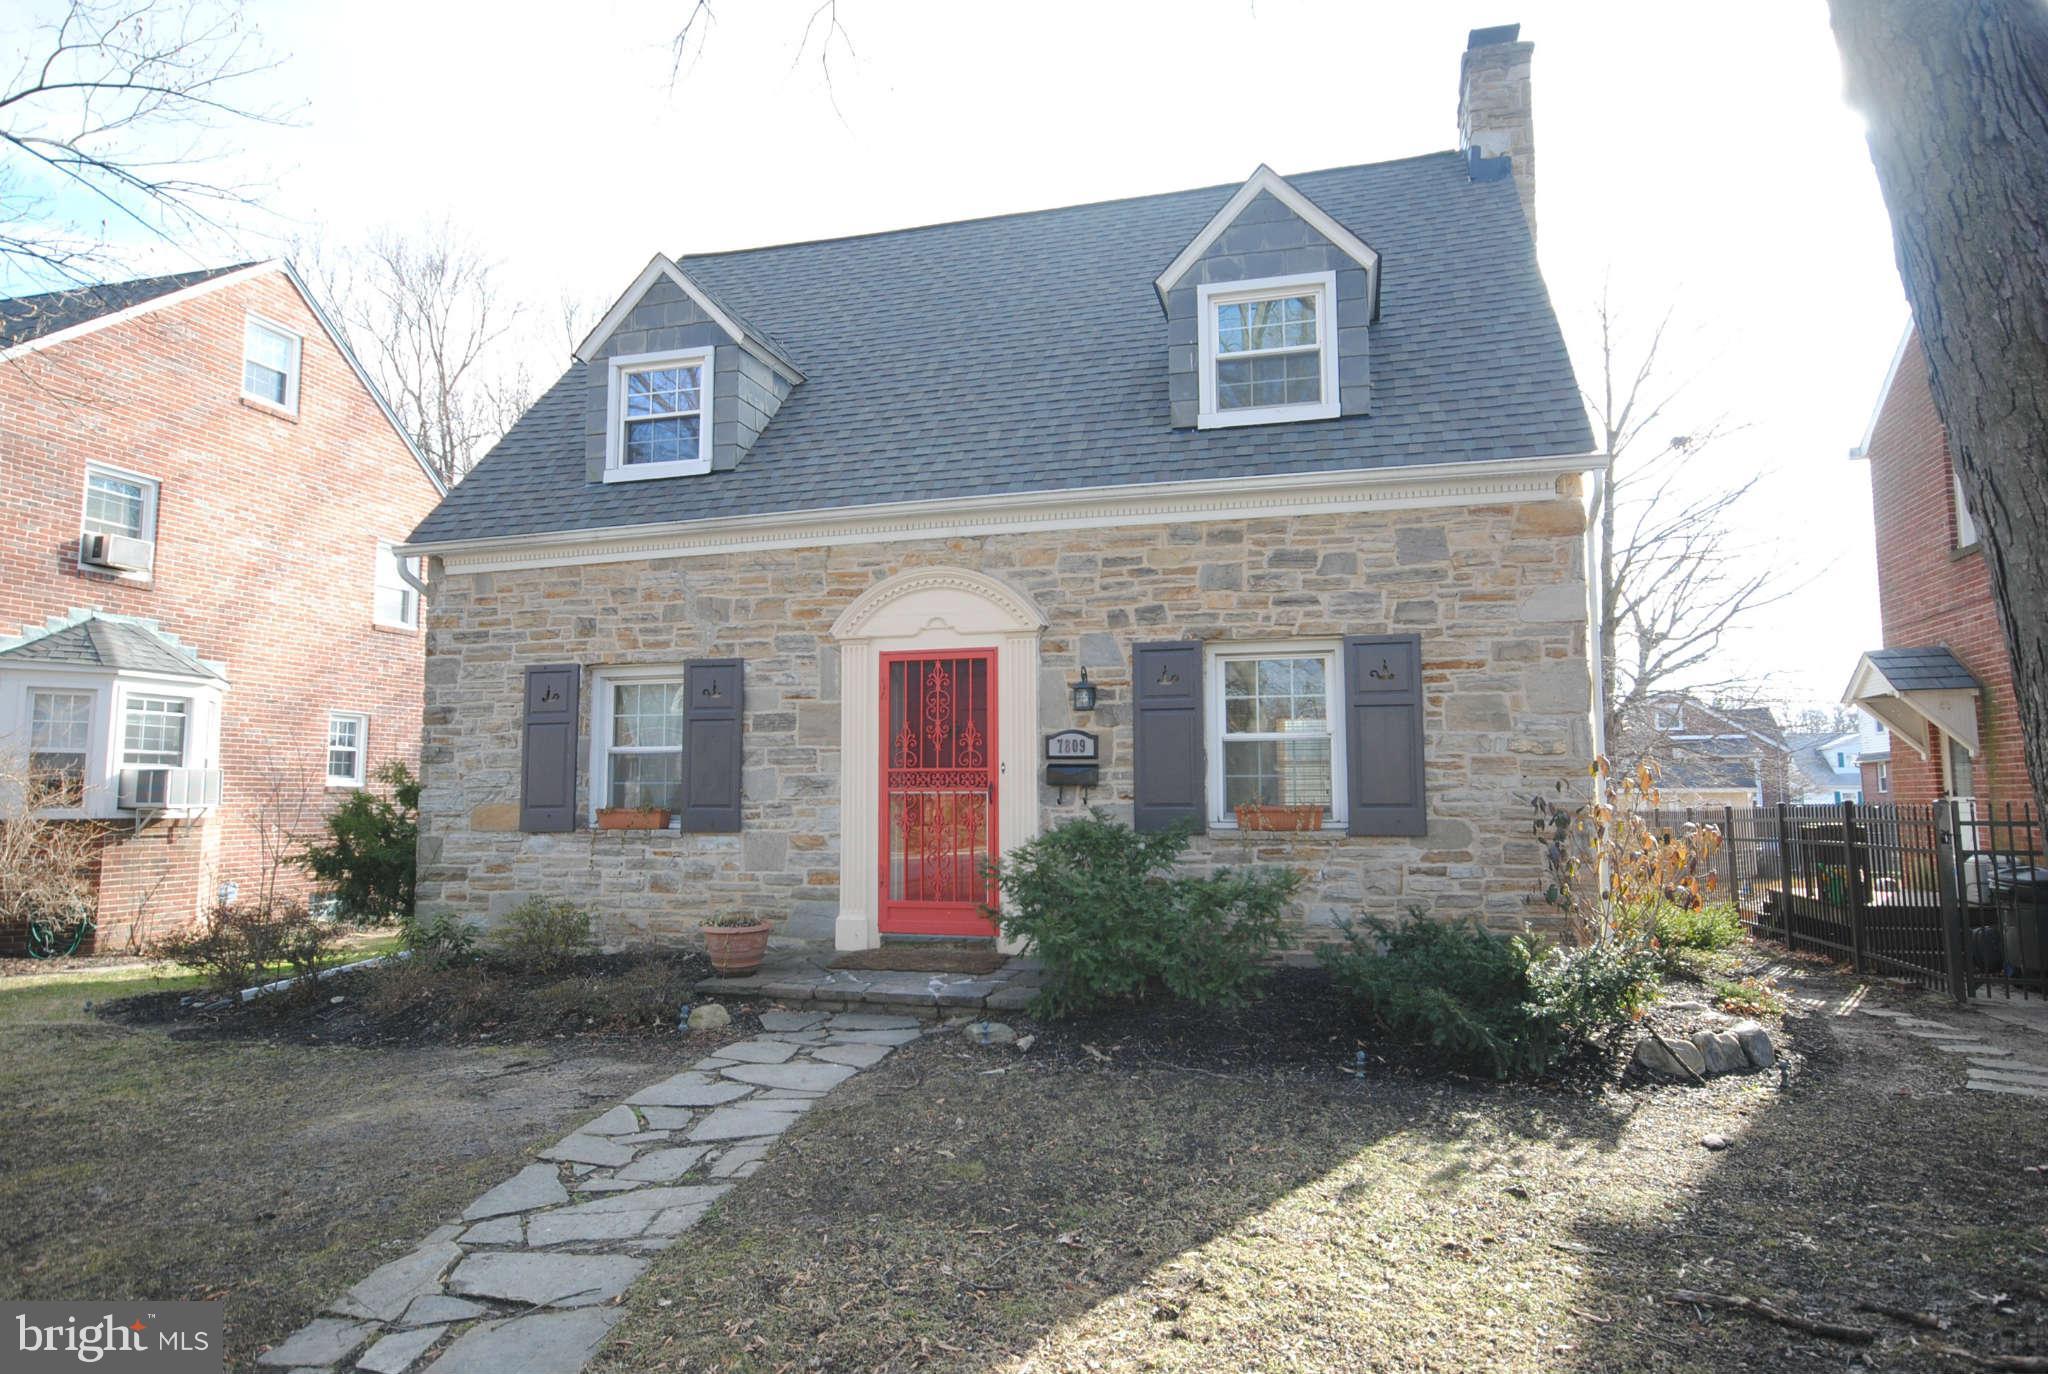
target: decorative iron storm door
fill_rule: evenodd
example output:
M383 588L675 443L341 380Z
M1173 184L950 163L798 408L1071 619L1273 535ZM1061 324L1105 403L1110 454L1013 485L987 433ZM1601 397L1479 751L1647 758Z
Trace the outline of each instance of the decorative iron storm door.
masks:
M994 899L985 866L994 858L997 834L997 780L995 650L958 650L940 654L882 654L881 854L879 928L884 933L990 937L996 933L983 908Z

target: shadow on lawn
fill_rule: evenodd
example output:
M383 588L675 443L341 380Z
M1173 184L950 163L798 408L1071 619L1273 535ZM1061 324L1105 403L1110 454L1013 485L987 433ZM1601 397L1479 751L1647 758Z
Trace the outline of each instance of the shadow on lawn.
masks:
M1375 1310L1385 1269L1409 1252L1439 1257L1477 1245L1506 1186L1542 1175L1558 1157L1592 1167L1616 1148L1632 1106L1526 1090L1466 1088L1412 1078L1221 1074L1169 1068L1035 1063L947 1036L924 1042L840 1090L789 1137L765 1169L655 1265L598 1369L989 1369L1031 1354L1040 1368L1415 1368L1397 1358L1376 1367L1361 1342L1391 1351L1434 1340L1443 1314ZM1483 1300L1486 1280L1453 1256L1447 1280Z
M1958 1064L1883 1040L1881 1031L1862 1020L1807 1016L1790 1023L1806 1062L1719 1154L1695 1150L1672 1171L1669 1207L1584 1216L1576 1231L1588 1257L1579 1309L1588 1313L1575 1351L1554 1367L1592 1372L1647 1366L1654 1348L1661 1367L1730 1370L1840 1369L1865 1350L1869 1364L1890 1370L1962 1367L1927 1348L1930 1341L1962 1346L1980 1354L2048 1351L2048 1263L2039 1239L2040 1183L2022 1167L2040 1162L2039 1103L1962 1090ZM1878 1337L1866 1346L1817 1337L1752 1317L1667 1303L1674 1288L1762 1298L1798 1314L1872 1329ZM1855 1307L1860 1300L1954 1318L1953 1330L1939 1335ZM2021 1297L2002 1311L1986 1297L2016 1289Z

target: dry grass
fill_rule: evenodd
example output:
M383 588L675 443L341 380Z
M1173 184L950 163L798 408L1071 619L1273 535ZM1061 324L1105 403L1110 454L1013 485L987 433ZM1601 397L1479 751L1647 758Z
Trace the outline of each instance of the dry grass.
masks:
M376 1264L400 1254L522 1163L524 1154L699 1052L682 1040L368 1049L297 1044L274 1038L193 1037L111 1024L85 1011L84 1004L172 986L135 966L0 977L0 1244L0 1294L10 1298L227 1298L230 1367L249 1368L259 1346L282 1338Z
M759 1176L727 1200L630 1295L630 1313L598 1365L607 1374L658 1371L1786 1370L1843 1368L1852 1348L1750 1320L1666 1304L1676 1287L1747 1293L1885 1329L1864 1355L1874 1369L1949 1368L1919 1344L1928 1334L1850 1310L1864 1296L1954 1317L1952 1340L1978 1350L2042 1349L2048 1307L2031 1297L2003 1312L1984 1297L2048 1274L2039 1222L2039 1104L1961 1093L1947 1056L1919 1055L1872 1074L1852 1058L1858 1026L1796 1022L1804 1067L1784 1086L1772 1075L1592 1099L1517 1088L1462 1088L1383 1076L1355 1080L1033 1060L949 1038L925 1042L850 1084L808 1117ZM1735 1141L1718 1154L1697 1143L1710 1130Z

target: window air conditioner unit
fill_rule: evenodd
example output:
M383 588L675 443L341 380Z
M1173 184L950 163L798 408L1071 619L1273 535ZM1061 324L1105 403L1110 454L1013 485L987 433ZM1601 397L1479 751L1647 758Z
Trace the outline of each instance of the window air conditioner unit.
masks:
M118 776L117 803L118 809L141 812L197 812L219 807L224 773L218 769L159 767L121 768Z
M148 572L153 568L153 541L126 536L87 532L81 535L81 560L90 565L123 571Z

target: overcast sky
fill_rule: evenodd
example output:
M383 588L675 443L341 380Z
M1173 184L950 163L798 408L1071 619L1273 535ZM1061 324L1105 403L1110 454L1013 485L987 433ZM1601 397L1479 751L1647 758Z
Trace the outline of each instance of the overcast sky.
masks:
M1850 461L1907 314L1859 121L1847 106L1821 0L1754 0L1709 7L1617 3L1393 4L1378 0L1190 0L1009 5L841 0L828 84L819 63L824 20L798 48L816 0L714 0L715 20L672 84L668 41L692 3L364 0L318 5L252 0L249 11L280 64L264 93L300 109L295 126L243 134L243 165L269 176L276 220L244 231L247 249L274 252L261 235L351 237L446 217L505 264L507 285L551 315L562 296L608 304L656 250L679 254L836 235L1240 180L1262 161L1284 174L1453 147L1458 59L1468 28L1518 20L1534 44L1540 257L1586 385L1591 383L1587 316L1605 281L1623 312L1643 327L1675 308L1671 363L1691 384L1673 434L1724 416L1747 427L1711 452L1711 478L1764 473L1741 533L1807 587L1738 637L1732 666L1772 674L1781 699L1812 705L1837 699L1859 651L1879 644L1867 470ZM559 325L535 328L536 369L549 380L567 359ZM170 271L186 263L151 249L146 266Z

